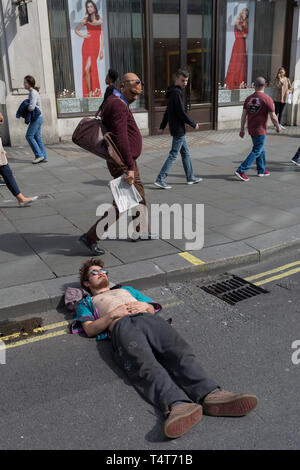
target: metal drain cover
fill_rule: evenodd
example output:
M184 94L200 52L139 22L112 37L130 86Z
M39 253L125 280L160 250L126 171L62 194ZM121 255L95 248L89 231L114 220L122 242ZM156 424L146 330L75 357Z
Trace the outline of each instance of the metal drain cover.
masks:
M237 276L229 274L225 274L214 283L211 283L207 285L201 286L201 289L210 294L215 296L231 305L234 305L239 302L249 298L257 296L257 295L269 293L268 291L245 280Z

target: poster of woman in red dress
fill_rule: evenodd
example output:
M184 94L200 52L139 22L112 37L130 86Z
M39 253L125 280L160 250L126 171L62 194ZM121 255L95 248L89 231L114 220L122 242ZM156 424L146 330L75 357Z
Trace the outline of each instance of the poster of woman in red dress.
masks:
M248 8L243 8L239 14L236 20L234 27L234 32L235 38L225 80L226 87L231 90L241 88L241 84L247 84L247 63L246 40L248 36L248 24L249 12Z
M85 4L86 15L75 29L75 33L80 37L84 39L81 50L82 54L82 89L83 97L101 97L101 89L98 70L98 59L102 60L104 55L104 44L103 21L98 12L97 6L94 1L87 0ZM86 27L86 33L81 33L82 27Z

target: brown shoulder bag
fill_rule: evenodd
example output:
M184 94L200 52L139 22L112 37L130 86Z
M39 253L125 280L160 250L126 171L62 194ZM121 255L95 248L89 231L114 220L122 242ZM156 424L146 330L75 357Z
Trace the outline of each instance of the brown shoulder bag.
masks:
M112 137L112 133L107 130L103 123L102 118L98 111L94 117L85 117L80 121L72 135L72 140L75 144L88 151L98 156L107 160L109 158L113 160L117 165L124 166L124 162L120 153Z

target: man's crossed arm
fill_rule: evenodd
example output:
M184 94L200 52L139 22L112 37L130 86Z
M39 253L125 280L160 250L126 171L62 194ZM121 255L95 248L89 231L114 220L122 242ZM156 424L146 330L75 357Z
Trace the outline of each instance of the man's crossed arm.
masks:
M145 312L153 314L155 313L155 309L153 305L145 302L139 301L128 303L120 306L110 312L106 315L96 320L92 321L87 321L83 322L82 326L87 336L91 337L96 336L104 331L110 327L111 323L123 317L128 315L140 313Z

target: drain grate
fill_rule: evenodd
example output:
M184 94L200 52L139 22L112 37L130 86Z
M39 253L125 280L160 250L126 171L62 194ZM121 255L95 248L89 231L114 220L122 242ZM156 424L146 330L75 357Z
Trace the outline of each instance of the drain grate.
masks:
M225 274L224 276L215 283L203 286L201 286L201 289L208 293L217 297L231 305L234 305L239 302L256 296L262 294L270 293L268 291L245 280L237 276L229 274Z

